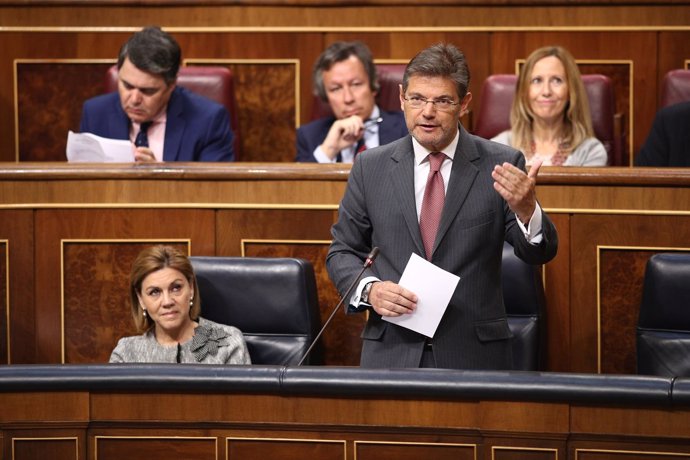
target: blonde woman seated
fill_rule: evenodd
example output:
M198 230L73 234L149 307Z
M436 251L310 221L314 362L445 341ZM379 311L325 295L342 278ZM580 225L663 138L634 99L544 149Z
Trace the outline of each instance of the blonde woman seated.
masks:
M131 312L136 329L144 334L120 339L110 358L110 363L193 363L216 364L251 364L250 357L241 331L235 327L219 324L200 317L201 306L196 279L191 263L187 256L175 248L164 246L155 246L142 251L134 262L130 277Z
M606 166L608 157L605 148L601 142L594 137L588 101L578 68L572 55L562 47L554 46L539 48L529 56L519 75L510 116L512 130L504 131L491 140L522 150L528 165L538 160L543 160L543 165L564 166Z

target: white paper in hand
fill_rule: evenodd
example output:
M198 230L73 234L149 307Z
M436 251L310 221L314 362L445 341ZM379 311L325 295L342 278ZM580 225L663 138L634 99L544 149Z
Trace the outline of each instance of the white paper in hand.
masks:
M416 294L418 298L417 307L414 313L393 317L381 317L384 320L415 331L431 338L433 337L460 279L460 277L442 269L413 253L410 258L398 284Z
M128 140L122 140L105 138L89 133L76 133L69 131L68 136L66 154L69 162L134 162L134 157L133 144Z

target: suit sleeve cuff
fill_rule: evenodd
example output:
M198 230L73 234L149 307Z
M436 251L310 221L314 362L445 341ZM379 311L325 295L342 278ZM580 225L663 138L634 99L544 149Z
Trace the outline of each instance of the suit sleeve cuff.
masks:
M376 281L381 281L375 277L366 277L361 280L351 298L348 306L347 313L355 313L364 311L371 306L371 304L362 302L361 298L364 288L368 283Z
M543 238L542 231L542 210L538 202L533 213L533 214L528 223L527 228L516 215L516 220L526 239L530 244L535 245L540 244Z
M313 154L318 163L336 163L336 161L337 157L333 159L330 159L321 148L319 145L314 151Z

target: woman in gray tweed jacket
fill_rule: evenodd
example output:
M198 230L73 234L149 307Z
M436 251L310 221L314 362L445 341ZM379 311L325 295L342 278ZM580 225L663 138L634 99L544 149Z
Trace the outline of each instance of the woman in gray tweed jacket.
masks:
M241 331L235 327L219 324L199 317L201 308L196 279L191 263L185 254L172 247L159 245L146 249L139 254L133 265L130 277L131 312L137 329L143 335L121 338L110 356L110 363L163 363L250 364L251 360Z

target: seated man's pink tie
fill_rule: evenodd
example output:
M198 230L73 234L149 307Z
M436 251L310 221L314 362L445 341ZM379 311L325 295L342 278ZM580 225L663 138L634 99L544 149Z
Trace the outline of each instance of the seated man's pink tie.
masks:
M430 169L423 198L420 216L420 228L427 259L431 260L435 240L440 221L445 199L445 191L443 179L440 169L446 155L441 152L431 152L429 156Z

